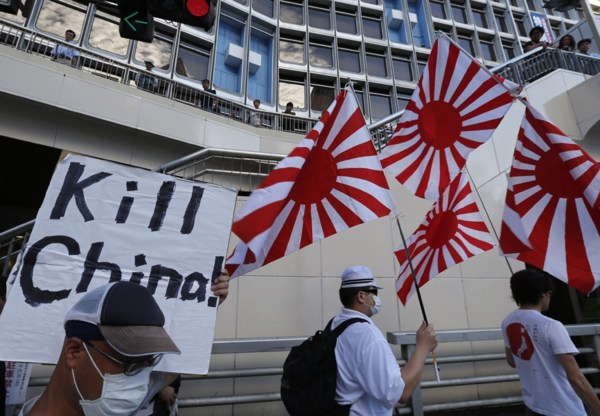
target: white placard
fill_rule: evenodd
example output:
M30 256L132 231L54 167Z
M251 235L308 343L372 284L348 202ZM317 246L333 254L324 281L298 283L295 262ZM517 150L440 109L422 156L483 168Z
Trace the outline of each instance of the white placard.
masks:
M150 289L165 315L165 327L183 353L179 355L166 355L157 369L179 373L205 374L208 370L218 300L210 291L211 281L220 271L227 248L236 196L236 191L212 185L182 180L166 175L89 158L71 155L60 162L53 176L26 247L8 279L13 282L0 322L0 360L56 364L64 339L63 320L70 307L87 291L113 280L137 281Z

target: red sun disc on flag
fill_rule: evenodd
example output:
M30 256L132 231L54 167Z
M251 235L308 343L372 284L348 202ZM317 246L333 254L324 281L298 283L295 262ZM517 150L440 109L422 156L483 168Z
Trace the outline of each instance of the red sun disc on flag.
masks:
M493 248L493 243L486 226L482 219L475 201L471 192L471 188L466 175L462 173L453 180L428 213L425 219L407 241L408 251L410 255L416 279L420 287L443 271L450 267L478 254ZM405 248L401 246L395 253L401 268L396 284L396 289L399 298L403 305L415 290L414 279L408 262Z
M504 253L542 269L586 294L595 289L600 283L600 211L592 206L593 201L597 201L597 191L600 185L598 165L576 144L534 109L528 106L520 130L509 178L509 187L501 238L501 248Z
M509 108L513 98L505 86L495 77L445 37L440 37L434 45L427 65L390 141L383 150L380 157L383 168L417 196L435 201L443 191L464 166L469 153L489 139Z
M287 157L280 163L254 192L236 218L232 230L255 255L254 269L324 238L346 229L389 214L393 206L388 186L363 116L353 93L348 89L341 92L313 129ZM239 254L231 258L231 263L237 265L234 261L242 261L244 250L240 249Z

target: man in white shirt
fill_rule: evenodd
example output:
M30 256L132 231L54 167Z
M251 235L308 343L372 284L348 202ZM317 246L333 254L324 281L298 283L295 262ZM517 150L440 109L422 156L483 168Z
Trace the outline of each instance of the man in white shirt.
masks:
M332 329L347 319L357 317L367 320L349 326L338 338L335 350L337 365L337 377L336 400L340 405L351 405L349 415L354 416L390 416L397 402L406 403L419 383L427 356L437 345L433 326L422 324L418 331L415 351L401 371L390 346L381 332L370 319L381 307L381 302L377 295L378 290L382 288L376 284L371 270L365 266L350 266L343 273L339 294L343 307L340 314L333 319Z
M539 269L527 269L515 273L511 278L510 284L512 295L519 308L508 315L502 322L502 331L505 345L506 359L510 367L517 368L523 389L523 397L526 407L526 416L573 416L600 415L600 402L592 387L581 371L574 357L578 352L562 323L541 314L548 309L552 292L549 276ZM583 407L584 402L589 413Z
M78 50L74 48L60 44L57 44L55 48L52 50L51 55L52 59L58 62L65 63L69 64L74 67L78 66L78 62L80 57L80 54ZM75 32L69 28L65 33L65 41L68 43L75 44L74 40L76 36Z

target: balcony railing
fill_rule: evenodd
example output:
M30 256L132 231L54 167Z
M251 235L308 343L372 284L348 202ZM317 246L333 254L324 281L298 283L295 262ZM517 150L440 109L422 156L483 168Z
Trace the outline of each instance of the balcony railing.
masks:
M27 53L45 57L54 62L72 67L152 94L157 95L192 106L243 123L247 123L258 128L264 128L306 135L319 120L297 116L258 110L253 107L206 92L202 89L176 80L165 78L162 74L150 72L66 42L58 40L12 23L0 19L0 43L20 50ZM54 56L53 51L60 46L64 49L70 49L74 57L66 59Z

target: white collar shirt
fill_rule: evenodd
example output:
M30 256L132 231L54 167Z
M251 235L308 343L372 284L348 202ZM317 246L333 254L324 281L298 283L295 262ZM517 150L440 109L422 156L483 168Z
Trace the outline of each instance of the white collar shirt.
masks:
M344 308L333 320L332 329L347 319L358 317L365 319L367 323L356 323L349 326L338 338L335 350L337 365L337 377L336 400L343 405L352 404L349 416L390 416L404 389L404 383L398 363L386 339L370 318L360 312Z

